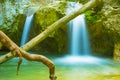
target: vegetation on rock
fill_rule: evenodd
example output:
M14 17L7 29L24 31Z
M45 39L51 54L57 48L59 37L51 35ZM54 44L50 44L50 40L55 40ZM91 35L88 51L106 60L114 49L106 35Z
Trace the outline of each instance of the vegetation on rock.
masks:
M65 15L65 13L67 2L62 1L59 1L52 3L46 6L40 7L40 9L35 13L34 18L34 22L33 26L31 30L30 39L34 37L38 34L42 32L50 25L61 18ZM66 45L68 45L64 43L67 43L67 27L65 23L64 27L62 27L59 29L53 32L51 32L53 33L49 35L49 37L42 41L38 46L33 49L33 50L38 51L45 52L60 53L64 52L66 48Z
M113 0L115 1L109 0L103 0L103 4L99 7L99 6L95 9L94 10L90 10L90 11L86 13L87 15L88 28L90 33L91 43L93 51L93 52L98 53L101 55L102 54L107 56L111 56L111 58L114 54L114 47L115 43L118 43L120 39L120 23L119 25L120 21L120 6L119 8L120 4L119 5L118 0ZM96 12L97 9L97 14Z

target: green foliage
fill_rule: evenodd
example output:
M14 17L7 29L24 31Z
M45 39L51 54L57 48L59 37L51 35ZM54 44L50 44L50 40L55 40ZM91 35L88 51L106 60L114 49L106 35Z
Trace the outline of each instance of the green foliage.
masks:
M90 11L86 11L85 13L87 20L93 23L96 23L101 21L100 18L100 16L95 14L94 13L91 9Z
M76 2L78 0L65 0L67 1Z

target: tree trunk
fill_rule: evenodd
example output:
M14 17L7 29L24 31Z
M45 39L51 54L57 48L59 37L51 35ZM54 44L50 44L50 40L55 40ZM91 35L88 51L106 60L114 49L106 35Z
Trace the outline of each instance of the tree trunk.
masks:
M115 61L119 61L120 63L120 42L116 42L114 46L114 52L113 57Z
M51 25L47 27L47 29L31 40L23 46L21 48L26 51L30 50L31 48L38 44L47 37L48 37L48 35L60 27L62 27L62 25L64 25L71 20L81 14L89 9L90 9L97 6L102 0L90 0L89 2L84 5L78 10L70 14L65 16L57 21ZM12 58L14 57L10 52L9 53L0 57L0 64L7 61Z

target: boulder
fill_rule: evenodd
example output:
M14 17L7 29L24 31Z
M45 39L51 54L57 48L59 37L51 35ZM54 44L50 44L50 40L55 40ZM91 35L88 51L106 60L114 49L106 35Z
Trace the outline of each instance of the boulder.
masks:
M42 32L43 31L50 25L56 21L58 20L65 15L66 4L67 4L66 2L62 1L57 1L53 3L46 6L40 7L40 8L34 15L34 20L33 25L31 29L29 41L31 39ZM53 33L48 36L50 37L48 37L39 44L34 48L31 50L35 51L39 51L43 53L45 52L46 53L62 53L66 51L67 41L67 30L66 23L64 26L60 26L62 27L57 30L53 32L51 32Z

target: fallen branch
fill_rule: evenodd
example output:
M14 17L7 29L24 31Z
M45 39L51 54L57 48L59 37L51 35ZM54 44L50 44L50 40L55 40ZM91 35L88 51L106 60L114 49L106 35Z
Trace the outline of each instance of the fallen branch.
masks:
M8 37L0 30L0 40L1 44L7 47L11 52L13 56L18 57L19 57L19 60L17 70L17 75L19 70L20 65L22 62L22 55L18 46ZM6 58L7 58L7 57L6 56Z
M35 54L30 54L25 51L17 46L14 42L10 39L1 31L0 32L0 42L10 50L13 56L18 57L20 57L20 59L18 63L17 72L17 76L18 74L20 65L22 62L22 56L26 59L30 61L36 61L41 62L46 65L49 69L50 77L51 80L56 80L55 71L55 67L53 62L49 59L44 56Z
M44 56L35 54L30 54L26 52L23 50L21 50L22 52L23 57L30 61L36 61L41 62L46 65L49 69L49 72L50 76L49 76L51 80L56 80L55 71L55 67L53 62L49 59Z

